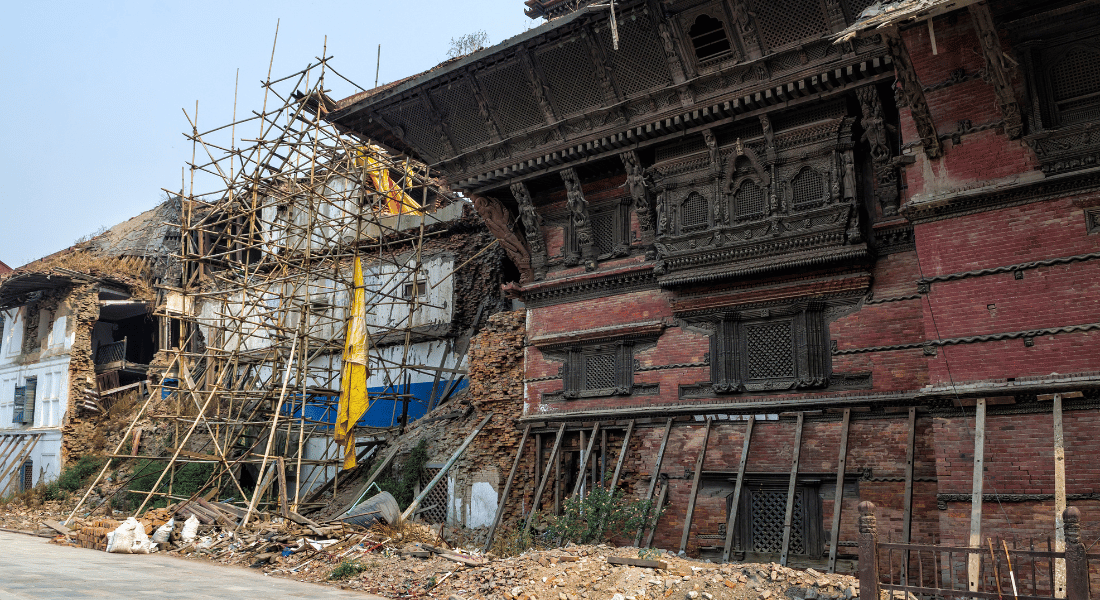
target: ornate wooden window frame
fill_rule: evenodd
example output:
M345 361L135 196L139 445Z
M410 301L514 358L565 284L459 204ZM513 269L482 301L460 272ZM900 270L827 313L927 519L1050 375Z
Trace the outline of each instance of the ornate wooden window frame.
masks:
M715 393L734 393L750 391L801 389L827 386L831 372L831 353L823 307L813 304L800 307L791 307L774 315L747 317L735 312L718 314L713 317L713 330L711 336L711 384ZM790 375L762 377L754 377L751 371L751 361L758 355L756 350L749 347L749 328L782 323L790 323L790 358L792 367Z
M775 528L775 535L782 537L784 524L782 519L765 519L759 515L753 515L753 494L767 493L778 494L786 501L790 474L759 474L745 476L744 489L739 499L738 519L734 526L734 549L747 554L778 555L779 551L771 552L755 550L754 534L759 534L762 527ZM795 492L803 494L800 509L793 517L793 523L801 523L800 532L804 552L796 552L793 548L796 537L792 528L792 550L789 554L817 558L823 556L825 545L825 531L821 496L822 478L797 477ZM726 498L727 515L731 507L732 494Z
M568 348L562 371L564 388L561 396L566 399L628 395L633 394L634 350L634 342L629 340L610 342ZM613 385L609 387L589 387L587 383L588 375L587 370L592 358L599 356L611 356L614 362L613 373Z

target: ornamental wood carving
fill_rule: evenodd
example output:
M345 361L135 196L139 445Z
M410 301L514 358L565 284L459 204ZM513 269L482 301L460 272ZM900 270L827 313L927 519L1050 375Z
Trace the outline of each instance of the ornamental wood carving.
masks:
M1020 106L1014 92L1012 83L1018 74L1017 63L1004 52L992 15L986 2L981 2L968 7L981 43L981 47L986 64L982 78L994 88L1005 124L1005 132L1011 140L1019 138L1023 132L1023 124Z
M899 96L899 106L908 106L927 156L934 159L942 156L942 148L921 84L913 66L906 46L896 29L884 30L883 36L894 63Z
M570 222L576 244L580 251L579 255L571 250L566 253L566 265L574 265L583 260L586 270L594 270L596 266L596 259L598 251L595 245L595 238L590 219L588 204L585 199L579 178L572 167L562 170L561 175L567 191L567 205L570 215Z
M475 209L520 272L520 284L530 283L534 278L531 262L530 252L526 244L516 236L511 227L512 218L510 213L499 200L490 197L475 195L471 195Z
M862 140L866 142L870 149L875 182L875 196L880 205L885 216L894 216L898 214L899 203L898 170L892 159L893 157L888 138L888 133L895 133L896 129L885 121L881 102L876 87L871 85L856 89L862 112L861 124L863 129Z
M655 221L654 212L646 182L644 170L635 151L631 150L620 155L623 162L627 177L627 186L633 200L633 206L638 219L642 242L648 246L653 244L655 232Z
M531 267L536 280L542 280L546 274L547 266L547 250L541 228L541 220L534 207L529 191L524 183L518 182L509 186L518 204L520 219L524 226L526 239L530 250Z

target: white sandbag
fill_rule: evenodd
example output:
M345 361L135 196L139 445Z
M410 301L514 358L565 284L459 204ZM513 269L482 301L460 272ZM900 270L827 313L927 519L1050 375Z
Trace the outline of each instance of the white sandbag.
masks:
M109 553L123 553L127 554L131 553L134 545L135 537L135 523L140 529L141 525L136 520L131 517L121 524L112 532L108 536L108 542L106 550ZM143 527L141 532L144 534Z
M152 542L159 544L164 544L168 543L171 534L175 526L175 520L174 517L167 522L155 530L152 537Z
M149 538L145 532L145 526L131 516L127 521L133 521L134 531L134 541L131 550L131 554L146 554L150 553L152 545Z
M197 531L200 524L199 520L192 514L184 523L181 534L181 540L185 543L189 543L193 541L197 535Z

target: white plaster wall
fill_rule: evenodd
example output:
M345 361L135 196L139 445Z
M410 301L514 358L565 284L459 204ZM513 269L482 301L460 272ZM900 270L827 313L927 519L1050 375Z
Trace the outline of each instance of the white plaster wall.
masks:
M53 481L60 475L61 445L62 435L60 429L42 430L42 435L34 445L29 455L33 469L32 486ZM19 478L22 474L22 469L15 469L12 475L0 482L0 497L19 491ZM0 476L7 472L20 457L14 455L23 455L24 442L20 441L12 455L6 458ZM3 436L4 431L0 431L0 442L5 452L9 449L8 438Z
M68 377L69 355L54 356L30 365L7 364L0 366L0 441L4 433L33 432L42 434L30 455L34 470L34 484L52 481L60 475L61 447L61 425L68 407ZM34 424L26 425L12 423L15 387L25 385L27 377L38 377L38 383L36 392ZM4 464L0 465L0 474L5 473L18 461L21 451L17 450L4 459ZM6 482L0 482L0 487L8 483L10 479Z
M0 340L0 365L11 364L16 360L21 352L21 347L23 335L25 314L25 306L6 311L3 336Z
M498 469L486 469L473 474L465 485L456 481L455 475L451 473L447 474L448 503L447 522L452 525L473 528L490 526L498 509L499 499L500 475Z
M454 267L454 256L448 252L422 257L421 271L418 279L427 282L427 292L420 300L421 304L410 318L411 306L403 300L404 285L414 283L412 269L415 265L415 255L405 256L405 264L401 266L389 264L364 266L364 280L367 291L368 316L367 320L373 335L389 331L378 326L403 327L410 323L414 326L446 323L451 320L453 313L453 277L450 276Z

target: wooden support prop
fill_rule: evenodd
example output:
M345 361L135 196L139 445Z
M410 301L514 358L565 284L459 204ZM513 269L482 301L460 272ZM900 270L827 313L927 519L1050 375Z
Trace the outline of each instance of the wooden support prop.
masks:
M846 466L846 460L849 430L850 425L851 409L846 408L843 413L840 445L838 461L836 485L834 495L834 501L832 521L830 532L830 545L828 569L830 573L835 573L839 539L839 533L843 503L844 481Z
M791 534L794 501L799 465L800 448L804 422L804 413L799 412L797 416L795 438L792 450L793 456L788 489L784 520L783 537L780 560L782 567L787 565Z
M669 488L669 483L666 477L662 485L662 489L654 506L653 509L654 514L658 516L654 518L653 524L648 534L645 547L648 548L652 546L656 531L660 513L667 499Z
M609 490L614 490L617 486L629 447L629 444L636 421L632 419L629 424L625 433L623 443L610 484Z
M21 474L20 469L32 452L41 438L41 434L32 434L22 450L16 455L18 458L11 466L2 478L0 476L0 481L8 480L8 483L0 493L0 497L8 495L7 490L13 487L18 491L17 483L21 480ZM10 480L7 479L10 475Z
M601 443L600 466L597 484L603 486L607 481L607 467L608 445L608 431L605 427L601 432Z
M1055 527L1055 552L1062 552L1066 551L1066 541L1063 517L1067 502L1066 491L1065 451L1062 412L1062 394L1053 394L1054 473ZM1059 598L1065 597L1066 583L1066 562L1064 558L1054 559L1054 595Z
M554 498L553 511L555 515L561 514L561 490L562 462L563 458L560 450L553 455L554 467Z
M443 478L454 464L494 415L493 413L489 413L463 442L461 446L456 450L450 458L435 476L412 502L401 515L401 521L405 520L414 513L419 505L430 492Z
M703 440L702 445L695 466L691 491L690 493L684 525L681 537L679 551L683 554L686 550L694 510L697 496L700 485L702 473L712 422L712 418L708 416L705 421Z
M986 411L986 398L979 398L976 403L975 420L975 439L972 478L972 499L969 541L969 548L980 548L982 501L984 474L985 419ZM978 591L979 583L979 570L981 563L981 553L976 552L968 554L968 590L974 592Z
M737 478L735 485L730 513L727 522L726 537L723 549L723 562L729 562L740 500L743 488L744 478L749 453L751 438L755 421L755 416L750 416L746 422L743 445L739 462Z
M673 424L674 418L667 418L664 435L651 473L650 482L645 500L652 500L655 487L657 483L662 464L663 458L667 445ZM644 527L644 520L643 523L637 530L634 542L635 547L640 545ZM648 517L648 513L644 516Z
M288 501L288 492L285 469L285 458L281 456L277 458L277 472L279 499L279 503L280 515L286 518L289 512Z
M909 407L908 425L909 429L907 442L905 492L903 508L902 543L909 543L911 536L912 503L913 491L914 460L916 424L916 407Z
M497 511L487 536L487 540L482 552L488 552L490 548L497 528L502 518L513 481L517 472L531 428L528 424L524 430L513 464L500 497Z
M531 510L525 523L524 531L529 530L535 515L538 510L540 500L547 483L551 469L551 464L559 451L561 443L565 430L565 425L563 422L559 428L551 454L549 458L538 487L533 498Z
M570 497L578 495L585 480L587 470L600 428L600 423L598 420L593 428L589 438L587 448L583 450L583 455L581 458L578 476L575 486Z
M543 453L542 434L538 432L535 436L534 475L532 481L537 483L541 480L542 472L542 459Z

